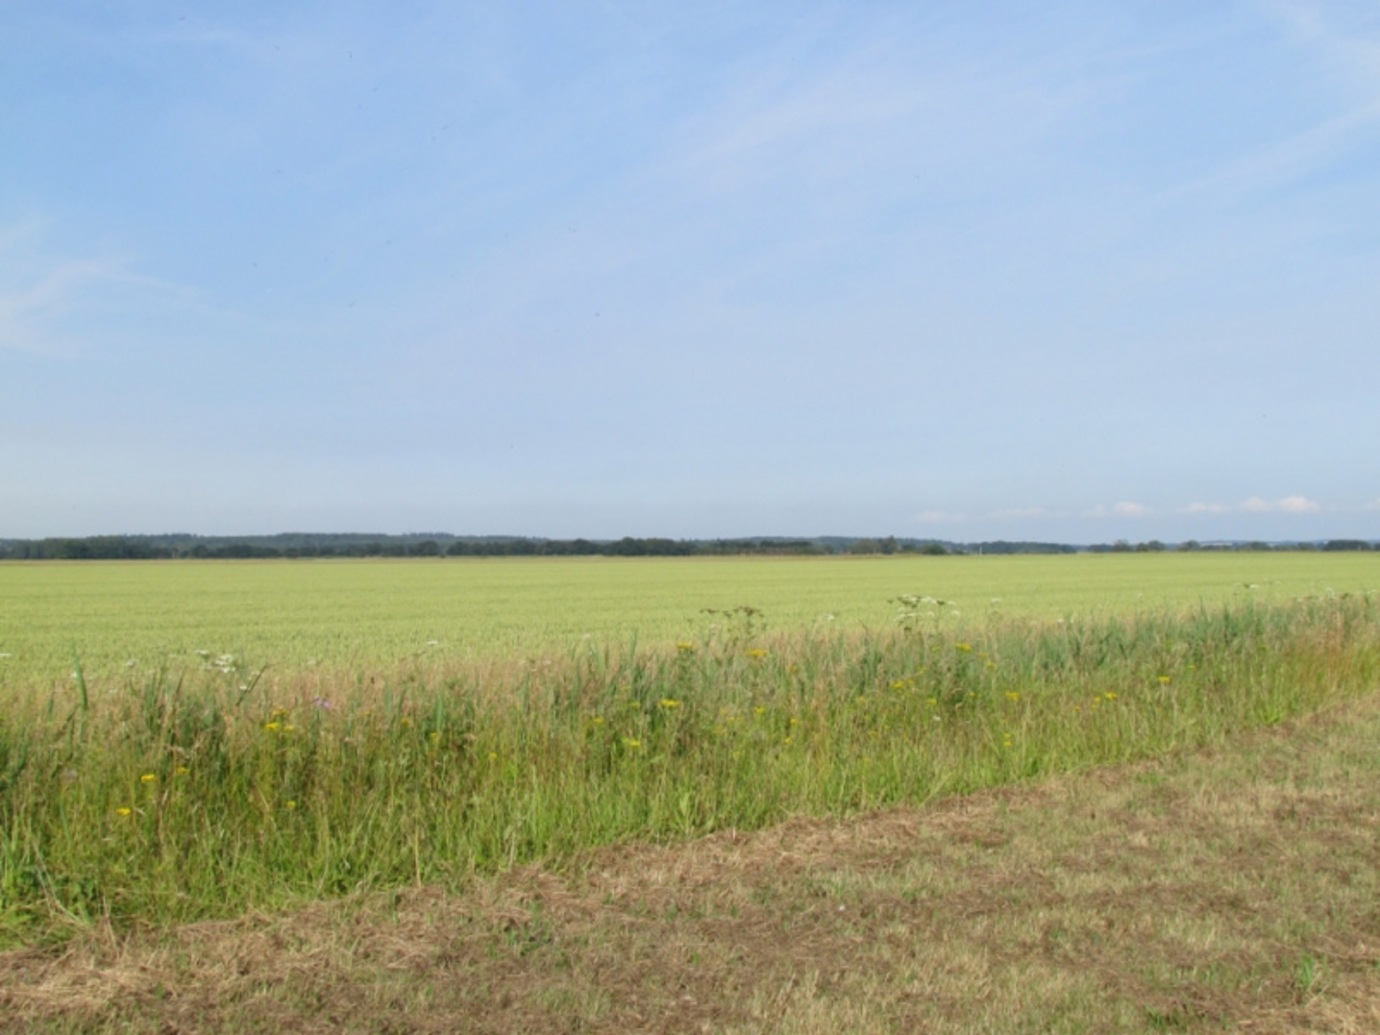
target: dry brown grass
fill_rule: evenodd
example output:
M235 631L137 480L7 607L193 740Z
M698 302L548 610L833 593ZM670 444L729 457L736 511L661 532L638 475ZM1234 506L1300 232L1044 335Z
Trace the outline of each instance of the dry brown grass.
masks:
M1196 1030L1376 1032L1380 1024L1380 696L1214 752L839 821L794 821L750 837L728 833L673 847L629 846L595 853L566 874L530 868L476 883L462 896L426 889L112 939L89 931L59 950L0 954L0 1029L46 1031L630 1031L806 1033L908 1031L1074 1032Z

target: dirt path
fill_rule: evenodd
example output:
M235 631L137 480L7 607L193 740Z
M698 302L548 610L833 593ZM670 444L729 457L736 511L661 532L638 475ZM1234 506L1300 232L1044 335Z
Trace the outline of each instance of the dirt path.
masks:
M903 1031L1085 1032L1237 1028L1245 1031L1380 1032L1380 696L1207 754L835 822L799 820L749 837L727 833L673 848L629 847L597 853L572 874L522 870L451 895L425 889L114 940L85 935L60 954L35 950L0 954L0 1029L52 1031L625 1031L817 1033Z

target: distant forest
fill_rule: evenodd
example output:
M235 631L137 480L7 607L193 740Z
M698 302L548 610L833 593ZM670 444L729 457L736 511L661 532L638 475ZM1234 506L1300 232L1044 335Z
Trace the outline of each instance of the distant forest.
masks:
M1315 542L1185 542L1170 546L1154 540L1135 544L1124 541L1089 546L1021 541L961 543L928 539L847 537L702 539L624 538L614 540L558 539L506 536L474 537L435 533L402 535L287 533L269 536L200 536L185 534L28 539L0 539L0 560L124 560L358 557L626 556L818 555L950 555L1055 554L1217 550L1258 551L1283 550L1365 551L1380 549L1380 544L1363 540L1339 539Z

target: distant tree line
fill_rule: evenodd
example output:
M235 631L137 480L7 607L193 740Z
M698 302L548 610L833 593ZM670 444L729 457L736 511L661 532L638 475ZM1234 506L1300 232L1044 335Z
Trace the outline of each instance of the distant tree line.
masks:
M1229 542L1200 542L1196 540L1187 540L1171 547L1157 540L1135 543L1120 539L1111 544L1096 544L1085 548L1091 553L1161 552L1171 549L1180 552L1211 551L1226 552L1315 551L1368 551L1380 549L1380 543L1354 539L1335 539L1319 542L1294 542L1272 543L1261 541Z
M964 544L915 539L826 537L799 539L769 537L702 540L625 537L617 540L551 539L524 537L461 537L441 534L404 536L294 533L275 536L205 537L186 535L144 536L103 536L0 541L0 560L117 560L365 557L646 556L813 555L978 555L1108 553L1215 550L1246 551L1292 550L1365 551L1380 549L1380 544L1354 539L1337 539L1313 543L1202 543L1191 540L1170 547L1157 539L1133 544L1124 540L1081 548L1067 544L1020 541L995 541Z

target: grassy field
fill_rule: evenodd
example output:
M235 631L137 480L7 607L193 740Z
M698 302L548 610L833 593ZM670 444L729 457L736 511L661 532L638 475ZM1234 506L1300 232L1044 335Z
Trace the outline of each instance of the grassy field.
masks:
M1313 717L1155 763L1105 770L842 820L797 820L754 835L727 832L673 847L625 846L590 853L562 870L528 866L448 892L434 886L363 895L286 912L114 937L100 925L60 948L0 952L0 1031L125 1033L294 1031L647 1032L807 1035L909 1031L1035 1033L1241 1031L1359 1033L1380 1030L1380 877L1374 854L1380 831L1380 696L1374 694Z
M0 714L0 942L31 947L0 965L0 999L37 1023L123 1025L170 1014L111 1001L89 1013L46 996L49 946L106 944L106 956L184 924L288 911L408 889L426 924L482 917L450 950L457 961L508 947L531 964L506 963L483 980L525 1011L486 1030L543 1029L542 1010L620 1029L675 1030L678 1023L640 1023L624 992L573 977L580 951L598 964L615 945L640 958L683 945L675 1004L655 992L648 1008L712 1021L680 999L723 995L722 1030L819 1031L958 1019L1007 1031L1196 1026L1236 1011L1248 988L1291 989L1305 1006L1350 969L1336 946L1362 929L1339 922L1299 927L1308 908L1345 909L1352 889L1375 883L1348 831L1319 830L1298 864L1317 867L1327 841L1356 857L1272 913L1241 921L1229 957L1217 950L1212 881L1228 903L1249 900L1227 849L1198 893L1208 913L1165 925L1113 899L1152 854L1184 870L1190 847L1170 821L1094 848L1106 875L1078 869L1088 849L1031 817L1018 838L1049 895L1026 895L1016 878L949 959L912 946L904 981L891 975L906 927L885 923L888 908L946 932L947 916L987 892L915 859L899 884L861 858L838 863L839 912L875 923L814 930L809 966L779 933L815 915L828 890L813 879L771 887L797 849L766 834L743 901L658 892L625 875L597 888L617 909L561 943L563 896L549 917L507 907L490 927L473 895L499 895L513 872L575 880L601 852L651 853L723 831L748 832L942 802L1112 765L1232 749L1271 727L1372 695L1380 678L1380 603L1369 590L1376 558L1300 555L633 561L251 563L4 566L6 706ZM685 970L726 950L705 927L676 943L682 908L704 919L721 906L753 915L766 962L761 980L694 981ZM445 1029L432 1007L471 1011L470 992L376 976L399 1015ZM1167 956L1108 1000L1109 971L1078 981L1065 965L1079 953L1129 965L1144 938L1162 940ZM533 972L539 1002L504 984L544 959L571 979ZM339 1026L326 1015L279 985L304 1025ZM846 972L826 960L865 942L874 962ZM1374 817L1360 799L1327 814L1360 830ZM983 1012L957 1006L963 981L984 981ZM717 918L735 953L757 936L732 924ZM197 950L172 950L184 963L158 973L185 982ZM1026 965L1031 937L1063 964ZM1290 948L1253 955L1241 947L1258 935ZM1104 904L1085 916L1067 905L1085 892ZM1279 952L1294 953L1295 976L1279 978ZM254 1027L254 1004L221 1020ZM1060 865L1088 875L1082 884L1050 876ZM1175 984L1216 990L1174 999ZM349 973L373 966L343 955Z
M379 669L424 652L452 657L501 657L568 649L588 635L599 643L664 643L701 634L712 620L701 612L747 605L761 609L773 630L795 629L831 620L842 627L886 627L897 613L892 600L905 593L951 600L964 619L981 623L993 614L1041 618L1161 611L1199 603L1281 602L1300 595L1380 589L1380 554L1200 554L995 557L579 559L505 559L260 562L0 563L0 656L0 688L66 682L75 650L93 683L121 673L127 662L139 670L196 663L198 651L234 655L252 667L269 666L277 673L314 664L342 670Z
M121 925L186 921L384 887L428 883L457 886L477 874L569 858L604 843L682 839L725 828L758 829L797 815L845 815L1222 741L1371 688L1380 672L1380 610L1367 595L1322 596L1284 605L1243 604L1175 614L1033 623L1028 620L950 627L921 601L908 621L871 634L834 628L765 632L755 611L723 616L715 633L659 648L619 649L590 643L566 658L449 666L425 658L409 666L262 680L225 658L193 672L129 672L124 683L95 690L81 678L55 692L13 692L0 726L0 936L30 940L107 918Z

